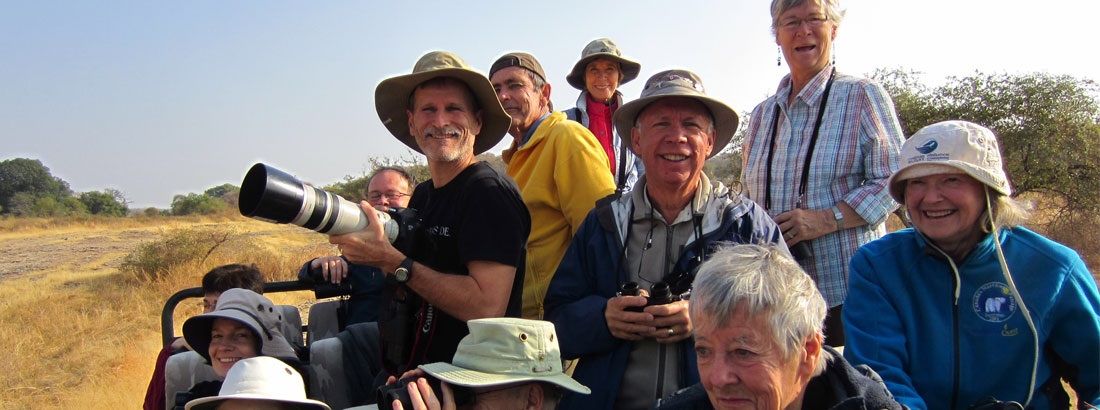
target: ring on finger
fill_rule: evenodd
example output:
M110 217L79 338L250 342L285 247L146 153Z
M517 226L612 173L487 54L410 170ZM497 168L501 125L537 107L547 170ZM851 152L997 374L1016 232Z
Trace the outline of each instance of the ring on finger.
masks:
M671 327L669 327L668 330L668 336L673 336L675 333L674 329Z

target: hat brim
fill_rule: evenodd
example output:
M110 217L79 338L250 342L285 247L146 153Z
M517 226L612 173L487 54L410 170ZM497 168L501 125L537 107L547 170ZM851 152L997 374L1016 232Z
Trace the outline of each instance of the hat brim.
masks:
M244 324L254 331L261 343L261 354L277 357L289 357L294 355L293 350L287 345L284 349L271 343L266 343L264 335L272 331L265 332L262 324L257 322L254 318L240 311L229 309L225 309L203 314L190 318L184 322L183 333L185 341L208 362L210 362L209 347L211 340L211 332L214 320L218 318L231 319ZM273 337L283 338L280 332L277 336L273 333ZM280 343L273 340L272 343Z
M409 129L408 107L412 93L419 84L440 77L449 77L459 80L469 87L481 108L482 118L482 127L475 140L473 154L478 155L494 147L505 135L511 124L511 118L504 110L487 78L475 71L461 68L445 68L394 77L384 80L376 87L375 98L376 110L380 119L389 132L408 147L419 153L424 154Z
M1006 196L1010 195L1012 191L1003 189L995 182L995 177L985 170L968 163L960 161L924 161L907 166L892 174L888 181L888 185L891 195L895 201L904 206L904 184L906 180L933 175L960 173L967 174L983 184Z
M715 135L714 146L708 158L713 157L728 145L739 126L739 116L736 111L721 101L699 94L685 94L681 91L676 90L682 87L670 87L658 90L654 94L626 103L614 113L613 120L617 132L621 135L624 147L636 155L631 142L631 130L638 115L650 104L661 98L678 97L693 99L703 104L710 112L714 121Z
M597 53L585 57L579 60L574 66L572 70L566 77L568 83L575 88L582 91L586 89L585 69L589 63L598 59L603 59L617 62L624 77L619 82L620 86L629 82L637 78L640 72L641 65L637 62L611 53Z
M439 362L418 366L432 376L451 384L468 387L487 387L524 382L542 382L551 383L574 392L585 394L590 394L591 390L563 373L556 373L550 376L544 377L513 375L506 375L485 373L460 367L444 362Z
M253 394L234 394L236 395L218 396L214 396L199 398L189 401L185 406L185 410L213 410L220 404L225 401L230 399L245 400L264 400L283 403L296 404L298 409L305 410L332 410L328 405L320 401L308 399L300 400L276 399Z

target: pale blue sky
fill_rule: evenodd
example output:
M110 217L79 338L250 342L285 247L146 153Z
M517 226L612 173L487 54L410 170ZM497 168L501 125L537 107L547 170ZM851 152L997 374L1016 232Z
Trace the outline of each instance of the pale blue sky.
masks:
M223 183L239 184L249 166L260 160L322 185L365 172L369 156L409 156L408 151L382 128L374 108L373 89L384 78L409 72L418 57L436 48L455 52L483 73L497 56L509 51L526 50L539 58L550 76L556 108L572 107L578 92L563 80L587 42L598 37L613 37L627 56L643 63L641 78L621 88L629 99L636 98L646 77L666 68L688 68L701 75L709 93L746 112L774 90L786 67L776 67L777 49L769 29L768 1L556 1L552 2L454 1L378 2L370 1L48 1L0 1L0 160L18 157L38 158L77 192L110 188L122 190L135 207L167 207L174 195L198 192ZM847 14L835 43L838 70L863 74L879 67L901 67L925 72L927 82L980 71L1017 73L1039 71L1100 79L1094 20L1100 15L1100 1L1045 1L929 0L925 1L843 0Z

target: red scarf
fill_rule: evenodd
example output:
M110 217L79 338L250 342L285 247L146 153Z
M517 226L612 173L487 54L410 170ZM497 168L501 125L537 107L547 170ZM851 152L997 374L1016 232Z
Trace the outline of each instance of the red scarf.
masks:
M587 107L587 113L589 117L589 123L588 128L596 137L600 143L608 157L611 172L614 174L616 168L614 148L612 144L614 137L613 133L612 116L614 112L618 107L617 101L610 105L604 103L593 99L590 93L586 93Z

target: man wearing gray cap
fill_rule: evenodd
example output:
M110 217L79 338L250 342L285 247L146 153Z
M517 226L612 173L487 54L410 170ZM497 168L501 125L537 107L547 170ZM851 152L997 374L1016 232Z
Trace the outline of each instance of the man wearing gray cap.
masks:
M553 410L557 407L562 391L566 390L579 394L588 394L590 389L574 380L563 372L559 343L552 322L513 318L492 318L469 321L469 335L463 338L452 361L421 365L418 370L405 374L402 378L417 377L416 385L407 386L415 407L432 409L464 407L476 403L477 408L489 410L498 409ZM442 397L437 396L423 376L429 375L443 381Z
M651 409L658 399L699 381L692 341L692 327L687 308L695 269L712 254L716 243L774 243L786 252L778 227L759 206L701 173L706 159L725 148L737 128L739 117L731 107L706 95L700 78L688 70L669 70L649 78L639 99L623 105L614 115L614 124L621 135L630 135L630 149L643 163L646 173L630 193L612 201L602 202L589 214L573 240L550 285L546 300L548 318L559 330L564 358L580 360L573 377L594 389L590 397L565 396L561 406L572 409ZM651 290L648 297L630 295L632 289Z
M502 153L508 175L515 179L531 215L532 227L528 243L526 274L523 293L523 318L540 319L545 315L543 302L547 287L574 234L587 214L599 199L611 194L615 189L606 154L592 133L581 124L567 120L564 113L551 111L550 97L551 87L539 62L531 54L516 52L506 54L495 61L490 70L491 82L502 105L512 118L509 132L514 138L513 145Z
M362 231L329 237L350 262L377 267L387 274L386 308L379 321L383 339L383 365L389 374L399 374L422 363L450 360L467 329L465 321L487 317L518 316L525 255L524 251L531 220L514 182L474 157L497 144L511 123L485 76L469 68L463 60L448 52L437 51L426 54L415 65L413 73L386 79L377 86L375 98L377 111L384 125L399 141L426 156L431 179L417 186L407 207L417 209L422 228L414 234L414 246L403 253L390 244L376 215L366 202L361 203L370 225ZM407 315L386 316L399 308L410 310Z

